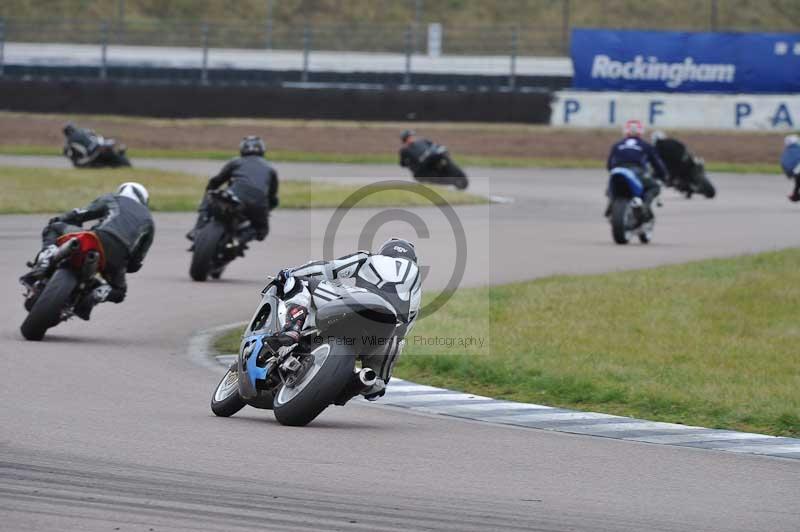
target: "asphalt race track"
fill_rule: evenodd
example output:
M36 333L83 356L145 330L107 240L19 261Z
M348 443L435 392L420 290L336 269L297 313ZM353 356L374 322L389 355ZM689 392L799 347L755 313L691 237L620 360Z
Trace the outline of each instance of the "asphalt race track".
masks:
M493 425L414 413L395 408L356 404L330 409L308 428L278 426L270 413L247 408L231 419L214 418L207 405L221 372L196 363L187 353L187 341L197 330L249 318L267 273L320 256L330 210L311 212L276 210L269 238L231 266L221 282L190 283L184 234L194 220L191 214L158 214L156 242L141 273L129 277L129 298L122 304L96 308L92 322L71 321L52 330L41 344L22 341L18 328L24 316L17 278L36 249L44 216L0 216L0 311L4 317L0 336L0 530L166 531L171 530L578 530L595 531L706 530L795 531L800 529L800 463L792 460L671 447ZM463 287L528 279L548 274L601 272L796 246L798 208L786 201L789 183L779 176L712 175L721 193L716 200L685 200L667 191L652 245L615 246L603 217L603 172L528 169L468 170L474 177L471 191L514 199L513 203L455 208L469 243ZM455 259L453 232L437 208L412 209L430 228L430 238L417 241L422 263L432 266L425 287L436 290L447 284ZM378 177L397 178L405 174L393 167L287 165L278 165L283 178L333 178L366 183ZM336 234L336 253L354 250L363 226L380 211L367 209L349 212ZM134 161L139 166L176 167L210 175L220 162ZM64 165L59 159L1 157L0 164ZM409 227L393 221L379 235Z

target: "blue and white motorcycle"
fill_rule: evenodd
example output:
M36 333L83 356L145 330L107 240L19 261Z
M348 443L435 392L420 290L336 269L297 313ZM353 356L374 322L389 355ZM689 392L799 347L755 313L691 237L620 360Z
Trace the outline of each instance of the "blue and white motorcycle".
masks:
M649 210L644 201L644 186L635 171L625 167L616 167L611 170L607 191L609 199L609 207L606 213L612 228L612 235L615 242L622 245L627 244L633 237L638 237L641 243L649 243L651 239L655 221L654 215L646 216Z
M286 305L278 295L277 286L272 282L263 290L263 298L244 332L237 361L233 363L215 389L211 402L211 409L217 416L229 417L248 405L255 408L272 410L277 420L284 425L303 426L309 423L331 404L341 405L375 384L378 375L370 368L356 369L356 359L377 350L384 350L387 343L397 335L399 322L397 310L382 297L360 288L342 286L329 288L337 293L337 297L321 306L310 309L299 343L290 347L271 348L268 339L285 324Z

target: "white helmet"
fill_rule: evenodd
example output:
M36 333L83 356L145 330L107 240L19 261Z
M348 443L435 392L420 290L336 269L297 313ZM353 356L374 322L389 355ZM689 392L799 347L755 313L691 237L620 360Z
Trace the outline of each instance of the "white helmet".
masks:
M149 198L149 194L146 188L141 184L134 182L127 182L120 185L117 191L117 194L137 201L143 205L148 207Z
M652 132L651 137L651 143L655 144L658 140L662 140L667 138L667 136L665 132L660 130L657 130Z
M785 137L784 142L785 146L789 146L793 144L799 144L800 142L800 137L796 134L790 134Z

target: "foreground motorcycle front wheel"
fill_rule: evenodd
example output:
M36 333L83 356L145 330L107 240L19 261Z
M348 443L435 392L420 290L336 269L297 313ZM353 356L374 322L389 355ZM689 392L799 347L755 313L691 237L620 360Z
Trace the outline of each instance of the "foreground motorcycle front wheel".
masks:
M73 292L78 283L78 279L72 271L65 269L57 269L34 304L20 328L22 335L28 340L38 341L42 340L47 330L60 322L62 310L66 307Z
M217 386L212 396L211 405L211 409L214 414L220 417L230 417L242 409L246 404L239 394L238 364L234 363L225 374Z
M206 280L213 267L213 261L216 255L218 246L224 234L225 230L221 224L213 219L196 233L194 244L194 249L190 269L190 276L195 281L202 282Z
M708 178L704 175L697 176L696 184L697 192L704 195L708 199L714 198L716 194L715 188Z
M315 348L309 356L313 356L313 364L309 365L299 380L291 386L283 385L274 396L273 409L276 418L282 425L297 426L305 426L318 416L322 411L334 402L351 378L355 364L355 355L346 347L335 342L324 343Z

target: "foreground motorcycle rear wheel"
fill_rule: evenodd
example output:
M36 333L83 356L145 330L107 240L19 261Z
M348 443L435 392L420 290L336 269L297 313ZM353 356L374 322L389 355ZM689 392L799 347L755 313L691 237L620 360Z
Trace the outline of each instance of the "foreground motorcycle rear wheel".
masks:
M225 230L221 223L212 220L199 230L196 234L194 242L194 248L190 270L190 276L195 281L202 282L206 280L213 267L213 261L217 252L217 248L224 234Z
M220 417L230 417L242 409L246 404L240 395L238 385L239 381L238 374L238 366L235 362L225 374L217 386L212 396L211 405L211 409L214 414Z
M297 426L305 426L318 416L321 412L335 401L352 376L355 364L355 356L347 346L339 345L335 342L324 343L313 349L314 363L293 387L282 385L275 395L273 403L273 410L276 418L282 425Z
M628 227L629 220L631 215L630 203L627 199L621 198L613 200L611 211L611 217L612 235L614 240L617 244L624 245L628 243L630 239L630 231Z
M72 271L65 269L57 269L34 304L20 328L21 333L27 340L38 341L42 340L47 330L60 322L62 310L66 307L73 292L78 283L78 279Z

